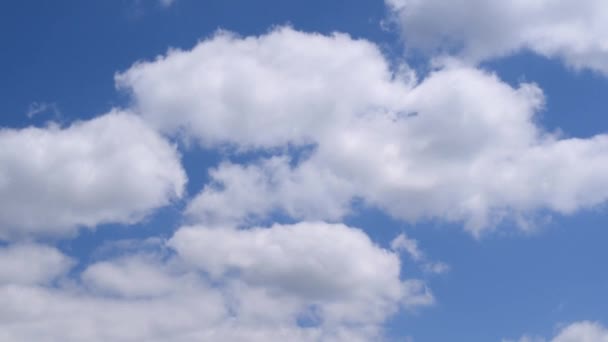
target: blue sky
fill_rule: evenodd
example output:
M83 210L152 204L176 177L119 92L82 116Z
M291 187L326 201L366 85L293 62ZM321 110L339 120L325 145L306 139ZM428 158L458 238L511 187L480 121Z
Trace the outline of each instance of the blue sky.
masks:
M605 114L608 87L607 6L600 1L566 2L560 7L542 0L539 6L493 5L474 0L442 1L268 1L117 0L113 1L10 1L0 4L0 90L0 195L4 209L0 209L0 303L0 340L103 341L175 340L202 341L292 340L297 341L571 341L600 342L608 339L608 274L604 271L608 189L608 121Z

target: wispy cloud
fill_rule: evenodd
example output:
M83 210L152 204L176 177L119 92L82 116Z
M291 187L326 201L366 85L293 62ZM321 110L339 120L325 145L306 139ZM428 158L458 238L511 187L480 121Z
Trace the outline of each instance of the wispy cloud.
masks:
M51 114L53 118L59 118L62 114L59 108L56 103L40 102L31 102L26 112L26 116L30 119L38 115L43 114Z

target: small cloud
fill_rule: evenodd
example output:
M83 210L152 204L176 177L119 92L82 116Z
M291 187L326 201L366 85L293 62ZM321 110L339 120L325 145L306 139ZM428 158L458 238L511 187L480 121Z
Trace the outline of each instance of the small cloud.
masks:
M425 273L440 274L447 272L450 266L443 262L429 261L424 252L419 248L418 241L410 238L406 234L402 233L392 240L390 246L393 251L400 252L406 252L411 258L415 262L420 264Z
M26 112L26 116L31 119L35 116L41 114L50 113L55 118L61 117L61 112L58 107L55 103L39 102L32 102L28 107Z

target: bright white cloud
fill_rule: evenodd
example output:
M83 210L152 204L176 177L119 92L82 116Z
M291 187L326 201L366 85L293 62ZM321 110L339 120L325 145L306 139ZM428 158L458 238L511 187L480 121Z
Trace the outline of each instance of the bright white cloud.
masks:
M342 179L331 170L318 169L318 165L306 162L296 169L291 167L289 157L282 156L259 161L258 163L247 165L224 163L209 172L212 182L189 204L186 213L192 219L207 223L234 223L253 222L278 209L283 211L292 217L300 219L323 219L336 221L349 212L350 200L354 193L354 184L348 179Z
M262 147L281 147L289 143L296 144L315 143L321 136L334 133L331 128L341 125L358 115L366 115L372 110L382 110L401 102L401 91L405 86L403 82L392 82L393 76L379 50L374 44L364 40L354 40L344 34L336 34L330 37L298 32L288 28L281 28L259 37L240 38L226 32L221 32L197 45L190 51L172 50L155 61L138 63L125 72L116 76L117 86L132 93L138 112L147 120L164 132L181 133L209 147L232 143L243 149Z
M288 154L254 162L249 165L224 163L211 172L212 181L189 206L187 213L192 218L206 223L243 222L281 211L295 218L311 220L338 220L350 212L352 200L362 199L364 203L384 209L395 217L411 221L432 218L464 222L470 231L479 234L507 217L519 221L540 208L567 214L602 203L608 198L608 137L601 135L587 139L564 139L544 132L535 122L535 114L544 107L544 95L536 85L525 83L513 88L488 72L449 62L419 82L404 65L396 75L375 45L343 35L324 36L297 32L289 28L280 28L262 36L242 38L223 33L201 42L190 51L172 51L155 61L139 63L117 77L117 85L131 91L139 113L163 132L196 140L208 147L232 146L238 150L271 149L280 155L287 147L310 149L296 166Z
M523 50L530 50L543 56L559 58L572 68L579 69L588 68L608 75L608 3L602 0L577 1L573 0L558 1L548 0L529 1L525 0L505 1L465 0L448 1L435 0L385 0L401 27L407 47L421 49L431 52L455 53L466 59L477 61L508 55Z
M0 129L0 238L6 239L34 235L46 235L55 236L71 234L80 226L93 227L102 223L134 223L153 209L169 204L172 199L181 196L186 179L177 150L136 116L120 112L113 112L88 121L77 122L66 128L51 126L44 128Z
M562 330L556 337L552 339L552 342L608 342L608 329L607 329L598 323L586 321L571 324Z
M150 297L156 297L166 295L177 291L196 282L188 276L181 275L181 272L173 272L168 265L164 265L155 255L134 255L109 261L102 261L95 263L87 268L81 275L83 282L87 285L89 289L96 293L123 297L127 298Z

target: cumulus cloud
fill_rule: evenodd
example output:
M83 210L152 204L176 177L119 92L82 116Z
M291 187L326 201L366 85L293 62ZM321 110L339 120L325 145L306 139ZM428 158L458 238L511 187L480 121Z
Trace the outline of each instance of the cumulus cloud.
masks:
M608 329L596 322L583 321L571 324L562 330L551 342L608 342Z
M390 82L393 77L380 52L373 43L363 40L354 40L344 34L336 34L330 37L299 32L286 28L280 28L264 36L240 38L228 32L220 32L210 39L203 41L189 51L174 50L152 62L140 62L115 77L118 88L131 92L138 112L150 123L164 132L181 133L197 140L207 148L225 144L237 145L241 149L280 147L287 144L303 144L316 142L319 136L333 133L330 128L348 121L355 115L365 115L371 110L385 108L400 102L399 89L405 87L402 82Z
M274 153L274 157L258 159L247 165L226 162L210 172L212 181L189 205L187 213L193 220L206 223L255 221L278 211L297 219L337 221L351 212L353 200L381 208L395 217L413 222L433 218L464 223L469 231L479 235L507 218L524 223L536 210L545 209L566 214L603 203L608 197L608 137L603 135L587 138L563 138L545 131L535 123L535 115L544 108L544 94L535 84L525 83L513 88L493 74L451 61L419 81L406 65L392 68L374 44L339 34L330 36L302 33L289 28L279 28L262 36L242 38L223 32L199 43L190 51L173 50L153 61L138 63L116 77L118 86L132 94L137 113L166 134L195 140L207 148L227 148L231 152L262 151ZM294 161L287 148L306 149L305 157ZM594 165L582 169L577 165Z
M401 28L407 47L421 49L431 53L452 53L473 61L480 61L508 55L524 50L529 50L544 56L558 58L574 69L589 69L608 74L608 5L604 0L578 1L573 0L559 1L546 0L534 1L519 0L509 1L459 0L455 1L430 0L385 0Z
M93 227L102 223L135 223L153 209L169 204L172 199L181 196L186 179L177 150L157 133L148 127L139 117L123 112L112 112L89 121L77 122L64 129L53 125L44 128L0 129L0 227L0 238L7 239L30 236L63 236L71 234L80 226Z
M18 244L0 247L0 284L41 285L46 285L50 283L66 273L74 264L73 260L54 248L42 245L32 244Z
M561 329L556 336L549 340L544 339L540 337L533 337L525 336L516 341L518 342L543 342L547 341L552 342L608 342L608 329L596 322L584 321L572 323ZM503 342L516 342L512 340L503 340Z
M275 225L269 228L255 228L244 230L216 228L189 227L180 229L169 243L188 262L207 271L213 279L222 279L235 273L246 283L271 287L276 293L305 299L323 308L323 315L328 320L351 320L356 322L373 320L382 321L389 313L394 312L405 298L404 293L422 300L421 304L432 304L433 298L429 291L423 287L414 288L400 280L400 263L399 256L374 245L366 234L361 231L338 224L314 223L301 223L289 226Z
M192 283L192 279L190 279L179 272L173 272L168 265L163 264L157 255L144 255L135 254L107 261L99 261L89 266L81 275L84 284L93 292L104 295L117 296L126 298L151 297L162 296L176 291L183 287L184 284Z
M295 225L243 230L194 226L180 228L167 244L159 240L155 248L147 244L146 252L126 250L112 257L99 260L67 278L71 268L70 259L53 248L42 246L16 246L0 251L0 314L6 324L0 333L1 340L52 341L198 341L202 340L241 341L287 340L292 341L382 341L382 323L400 307L415 308L431 305L435 299L421 280L401 278L398 255L374 245L362 231L347 226L318 223L301 223ZM49 283L58 277L63 281Z

